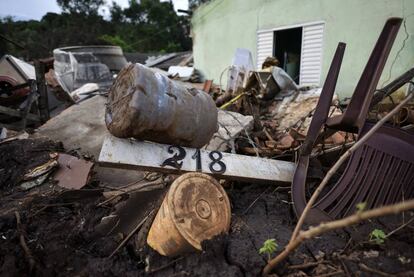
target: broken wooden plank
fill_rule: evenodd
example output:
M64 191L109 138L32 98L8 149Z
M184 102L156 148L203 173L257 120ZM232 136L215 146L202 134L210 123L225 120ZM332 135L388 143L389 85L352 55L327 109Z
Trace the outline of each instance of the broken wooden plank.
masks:
M295 164L291 162L241 155L176 146L160 144L156 143L117 138L109 134L105 139L102 148L99 158L99 163L104 166L155 171L167 173L178 173L199 171L223 179L269 183L280 182L291 182L294 174Z
M22 118L24 115L23 116L23 111L19 111L8 107L2 106L0 106L0 113L6 114L8 115ZM40 117L37 115L30 113L29 112L26 116L27 119L34 121L40 121Z

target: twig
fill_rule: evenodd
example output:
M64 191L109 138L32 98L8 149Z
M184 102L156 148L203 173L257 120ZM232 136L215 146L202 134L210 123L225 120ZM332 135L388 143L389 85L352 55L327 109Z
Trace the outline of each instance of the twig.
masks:
M347 277L351 277L351 275L348 268L342 259L340 259L340 261L344 270L345 273Z
M317 275L314 277L328 277L333 276L344 273L342 270L339 270L337 271L324 274Z
M344 144L332 147L325 150L326 149L319 150L321 151L316 151L314 152L310 155L311 157L312 158L329 153L335 152L336 151L341 150L345 148L348 148L355 144L355 141L353 141Z
M411 218L411 219L397 228L390 232L384 237L387 238L392 235L398 231L402 229L414 221L414 217Z
M104 196L109 198L104 201L100 203L97 204L98 207L104 205L109 202L110 202L119 196L120 196L137 191L149 188L150 187L157 187L164 184L164 180L160 179L160 180L156 179L155 181L152 181L140 184L134 184L121 190L117 190L106 192L104 192Z
M396 275L392 275L376 269L369 267L362 263L359 263L359 266L363 271L376 274L377 276L381 276L388 277L394 276Z
M330 222L322 223L315 227L311 227L305 231L301 231L297 237L289 243L281 253L273 259L269 261L263 271L263 275L269 274L272 269L289 255L293 251L304 241L313 238L329 231L345 227L356 224L362 221L378 217L392 214L396 214L401 212L409 210L414 209L414 199L408 201L373 209L368 211L358 212L356 214L346 217L342 219L336 220Z
M142 177L141 179L134 181L123 186L117 187L116 187L105 185L100 184L100 188L101 187L112 190L116 190L123 191L123 189L135 184L136 184L146 179L144 178L146 177Z
M266 128L263 128L263 130L268 139L269 140L275 142L275 141L268 131L267 130Z
M149 214L142 220L137 224L137 225L126 237L117 247L111 254L109 257L110 258L121 248L125 245L135 232L139 231L138 230L145 222L153 212L155 210L151 210Z
M341 156L331 169L330 169L321 183L315 191L307 204L300 217L292 235L291 240L295 239L301 229L307 215L309 211L330 179L334 174L353 152L354 152L368 140L377 130L393 116L406 104L413 98L413 93L410 93L402 102L389 113L379 121L361 138L349 149Z
M320 261L316 262L310 262L302 264L296 265L294 265L288 266L288 269L293 270L300 270L305 269L307 268L316 266L324 262L325 261Z
M152 270L150 270L146 273L150 274L163 270L167 268L177 262L183 259L185 257L181 256L183 257L180 257L164 265L159 267Z
M70 205L75 205L79 203L74 202L70 202L68 203L60 203L46 204L41 206L43 207L37 210L37 211L27 217L32 218L34 217L43 211L50 207L56 207Z
M111 202L117 198L120 197L122 197L122 195L118 194L117 195L113 195L111 196L107 199L95 205L98 207L100 207L106 205L106 204Z
M17 229L19 234L19 238L22 249L23 248L26 258L27 259L29 264L30 272L32 272L36 264L36 263L28 246L25 240L24 235L23 227L22 227L20 215L18 211L15 211L16 222L17 224Z
M270 187L267 187L254 201L250 204L242 214L245 215L256 202L268 191Z

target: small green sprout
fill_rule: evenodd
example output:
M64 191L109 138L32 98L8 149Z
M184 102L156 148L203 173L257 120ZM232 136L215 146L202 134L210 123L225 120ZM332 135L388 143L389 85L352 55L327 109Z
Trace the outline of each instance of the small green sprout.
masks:
M383 244L386 238L386 235L383 230L378 229L374 229L370 234L369 237L369 241L373 242L379 245Z
M262 247L259 250L259 254L267 254L268 260L270 260L271 254L275 252L278 246L275 239L269 239L264 242Z
M361 202L357 204L356 205L357 213L361 213L362 212L366 209L367 203L365 202Z

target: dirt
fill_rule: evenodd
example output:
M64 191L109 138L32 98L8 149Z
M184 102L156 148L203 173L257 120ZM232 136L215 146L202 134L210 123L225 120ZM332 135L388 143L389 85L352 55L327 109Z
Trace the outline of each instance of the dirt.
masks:
M50 181L25 193L14 188L25 171L47 161L50 153L62 150L61 144L45 140L23 140L0 144L1 185L0 190L0 276L231 276L259 276L268 259L266 255L258 253L266 239L275 239L278 245L275 255L287 244L296 222L289 187L283 187L234 183L226 188L232 207L231 231L203 243L203 251L170 258L161 256L146 245L146 236L151 224L151 219L147 220L140 230L118 251L111 257L111 254L140 219L135 217L143 217L151 210L157 210L162 201L166 190L135 193L123 198L117 205L97 205L106 200L102 193L105 187L96 179L81 190L64 191ZM407 212L401 215L390 216L320 236L306 242L285 261L276 268L275 273L280 276L414 276L414 249L413 224L409 224L394 233L382 243L371 242L368 235L375 229L383 230L386 235L414 217L414 212ZM102 229L101 219L115 211L119 212L121 221L114 228ZM29 254L34 258L35 266L31 271L29 264ZM21 216L21 229L16 224L16 212ZM22 237L26 243L31 254L23 250Z
M84 194L91 195L75 201L66 196L77 193L70 192L64 197L59 193L31 197L23 196L17 199L8 198L0 206L1 212L5 202L14 201L22 219L26 242L36 262L34 271L30 272L26 257L19 240L14 211L0 213L0 276L7 276L165 276L258 276L266 262L266 256L258 253L264 241L270 238L275 238L280 250L287 242L295 223L288 190L266 186L241 184L227 191L232 204L232 218L231 229L228 235L223 235L203 243L204 251L173 258L162 257L147 247L139 256L134 247L134 238L111 258L109 256L123 238L119 234L106 237L96 236L95 230L102 217L111 213L112 207L97 207L96 204L104 200L100 193ZM368 235L374 228L383 229L386 233L401 225L402 220L401 216L395 216L376 222L370 222L345 231L328 233L304 244L283 264L277 268L276 273L281 276L312 276L337 273L341 276L348 272L352 276L379 276L375 273L368 273L362 270L360 263L377 270L392 274L403 272L414 274L414 241L412 227L408 226L390 237L381 246L368 241ZM316 264L302 269L288 269L293 265L302 265L308 263ZM414 215L405 213L406 220ZM253 201L261 194L263 195L252 205Z
M11 188L21 181L24 174L30 169L43 164L49 160L50 160L50 154L53 152L63 151L63 147L61 143L57 143L47 139L24 139L20 140L16 140L0 143L0 189L4 190Z

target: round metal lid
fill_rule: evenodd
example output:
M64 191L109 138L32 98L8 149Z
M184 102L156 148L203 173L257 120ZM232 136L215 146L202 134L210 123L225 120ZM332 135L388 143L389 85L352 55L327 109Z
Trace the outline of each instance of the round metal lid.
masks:
M202 251L201 242L214 236L228 231L230 226L231 213L229 200L226 193L220 184L212 177L208 175L200 173L188 173L182 175L173 182L167 197L167 203L171 214L171 218L181 235L194 247Z

